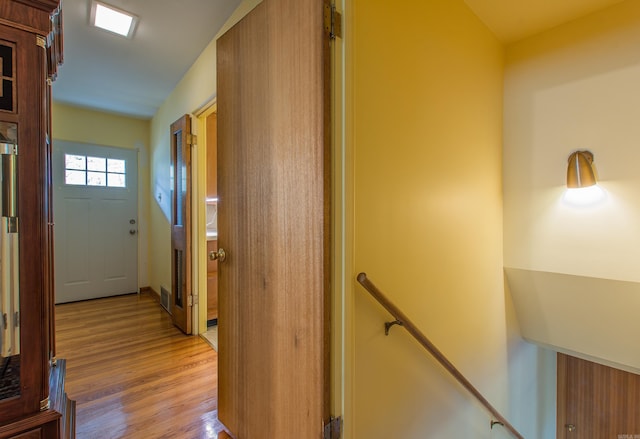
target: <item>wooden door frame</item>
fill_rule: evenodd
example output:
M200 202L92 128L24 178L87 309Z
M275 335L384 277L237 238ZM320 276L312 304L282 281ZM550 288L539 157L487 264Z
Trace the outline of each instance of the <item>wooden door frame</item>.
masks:
M197 133L197 143L202 147L196 147L192 156L192 192L195 196L193 206L193 217L195 221L192 226L194 240L193 245L193 260L195 295L197 291L198 300L193 309L194 317L193 334L201 334L207 331L207 248L206 225L206 205L205 201L207 194L207 139L206 118L217 111L217 101L214 97L192 113L197 122L192 125L192 130Z
M330 78L332 83L331 98L332 181L333 185L331 225L332 233L332 267L331 303L330 370L331 379L330 409L333 416L343 416L343 437L348 438L356 437L353 419L354 410L353 401L355 390L355 330L354 326L355 316L354 296L356 289L354 258L354 222L355 218L354 205L354 138L353 123L354 81L353 62L354 56L352 35L353 23L353 0L334 0L335 8L342 16L342 38L336 38L331 45L332 65L330 69Z

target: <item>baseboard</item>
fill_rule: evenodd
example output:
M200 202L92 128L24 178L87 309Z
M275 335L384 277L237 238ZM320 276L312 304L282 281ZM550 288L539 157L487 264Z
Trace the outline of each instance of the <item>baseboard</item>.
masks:
M169 293L165 288L161 287L163 293L162 295L149 286L140 288L140 294L147 294L152 297L152 299L160 305L162 309L166 311L167 313L171 314L170 310L168 309L169 305ZM164 298L166 303L163 303L163 295L164 293Z
M140 287L139 292L140 290L140 294L148 294L158 303L160 303L160 294L153 289L153 288L149 286L144 286L146 287Z

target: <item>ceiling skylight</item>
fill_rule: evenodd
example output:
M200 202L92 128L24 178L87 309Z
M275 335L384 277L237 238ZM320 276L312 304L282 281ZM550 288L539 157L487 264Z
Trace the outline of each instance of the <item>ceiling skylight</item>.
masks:
M138 18L132 14L114 7L97 1L92 1L91 18L91 24L94 26L125 37L130 38L132 37Z

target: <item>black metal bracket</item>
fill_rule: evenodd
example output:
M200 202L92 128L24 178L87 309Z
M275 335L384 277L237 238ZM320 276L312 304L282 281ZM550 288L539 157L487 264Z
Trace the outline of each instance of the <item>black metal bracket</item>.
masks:
M394 320L396 321L389 322L385 322L385 335L388 336L389 334L389 332L392 326L396 325L403 326L403 322L399 320Z

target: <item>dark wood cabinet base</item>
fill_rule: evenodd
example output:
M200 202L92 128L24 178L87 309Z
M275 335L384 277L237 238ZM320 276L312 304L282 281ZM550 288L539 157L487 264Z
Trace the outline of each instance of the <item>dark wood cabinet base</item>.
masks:
M35 439L39 438L46 439L57 438L70 439L75 438L75 401L68 398L64 388L66 373L66 360L58 360L55 365L51 367L50 378L50 392L49 408L35 415L26 417L0 427L0 439Z

